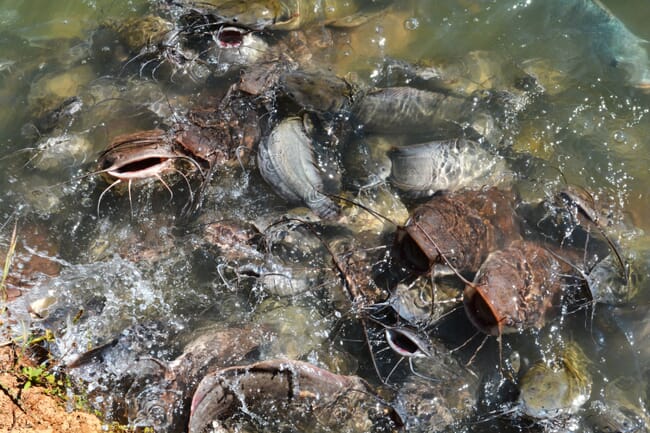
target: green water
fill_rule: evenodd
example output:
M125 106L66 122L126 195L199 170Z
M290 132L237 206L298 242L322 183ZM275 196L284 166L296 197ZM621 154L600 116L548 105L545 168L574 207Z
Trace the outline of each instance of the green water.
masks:
M112 70L89 50L94 32L105 20L144 15L151 7L150 1L98 1L54 2L44 0L0 1L0 158L0 220L5 247L15 220L26 245L62 266L58 278L39 278L29 300L45 296L60 297L50 322L59 325L82 309L89 319L77 328L71 325L61 339L61 354L76 344L100 344L139 322L166 322L172 336L207 321L279 323L288 330L281 344L270 352L284 355L317 353L324 339L318 334L333 324L319 315L320 301L300 298L284 318L282 310L256 304L256 285L244 282L248 292L237 291L227 266L216 272L214 264L225 262L202 251L199 231L174 232L181 193L167 206L167 191L136 190L131 204L127 194L108 191L97 208L106 184L100 176L86 176L95 169L96 157L118 133L159 126L157 118L136 105L141 94L164 107L187 104L194 85L165 84L148 92L101 85ZM516 183L526 200L534 201L548 196L565 182L590 190L603 218L599 222L620 247L633 272L631 301L644 307L650 299L650 139L650 93L615 60L623 24L638 37L650 40L650 4L645 0L604 2L621 22L608 33L594 33L598 18L573 13L562 0L494 1L468 0L410 0L396 2L390 13L358 28L336 30L345 44L315 61L330 65L341 77L352 71L356 80L372 86L384 58L415 63L421 66L471 64L472 52L500 67L472 77L461 86L477 89L512 86L495 73L509 76L522 69L538 79L545 91L516 115L503 145L519 157L521 176ZM215 219L275 218L287 210L255 173L250 176L230 172L223 175L205 209ZM29 123L42 114L42 107L79 94L92 94L96 104L84 103L85 117L68 128L55 130L50 138L68 133L78 140L50 141ZM650 364L643 351L616 366L617 343L603 343L593 373L613 378L626 374L630 363L646 370ZM178 352L179 346L162 340L155 355L167 360ZM330 266L326 257L296 259L303 268ZM42 233L56 246L50 251L30 233ZM575 331L596 357L588 330ZM154 257L153 266L121 257ZM635 72L650 66L632 57ZM318 278L306 276L307 285L323 283ZM464 429L483 431L481 423ZM308 328L295 325L307 321L315 326ZM647 344L647 333L637 337ZM279 305L294 303L281 298ZM115 106L103 101L120 100Z

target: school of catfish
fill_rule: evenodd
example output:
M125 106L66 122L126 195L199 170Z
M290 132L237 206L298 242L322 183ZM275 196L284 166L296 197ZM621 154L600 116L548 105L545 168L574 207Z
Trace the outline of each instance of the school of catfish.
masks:
M9 301L38 319L36 328L56 328L60 339L48 348L58 365L108 420L157 431L222 432L251 431L367 432L418 431L648 431L646 380L650 364L637 347L648 339L647 316L630 307L644 284L626 250L620 247L599 204L585 186L555 183L533 200L526 190L546 161L511 146L530 105L552 96L541 72L517 65L508 70L487 51L466 52L458 62L407 61L394 54L409 44L408 33L379 58L372 50L355 64L348 55L380 27L408 17L396 1L168 1L152 2L140 16L100 21L85 47L88 64L103 74L73 95L50 95L45 81L20 135L35 142L26 162L43 171L61 169L50 147L102 143L93 160L71 176L63 202L80 193L91 198L72 238L85 247L76 264L71 252L61 253L61 268L46 268L40 281L9 274ZM564 12L600 26L606 36L597 47L599 63L609 61L633 91L646 92L648 59L635 36L598 1L576 0ZM122 266L104 278L117 281L129 274L148 282L160 277L172 288L150 303L145 292L125 297L155 311L147 320L120 311L108 297L96 294L86 306L54 295L37 296L36 285L76 293L65 274L76 267L98 274ZM604 373L615 360L602 360L602 345L620 344L633 368L617 378ZM77 328L98 330L90 345L81 345ZM25 266L29 265L29 248L16 256ZM53 246L35 236L36 249ZM78 249L59 239L61 251ZM99 118L104 122L101 133L91 125ZM67 207L57 202L37 212ZM58 225L69 224L71 217L54 218ZM84 130L85 139L69 139Z

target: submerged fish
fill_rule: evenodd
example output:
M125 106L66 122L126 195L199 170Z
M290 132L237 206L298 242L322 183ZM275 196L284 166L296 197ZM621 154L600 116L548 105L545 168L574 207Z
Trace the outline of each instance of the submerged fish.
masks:
M561 37L569 44L579 43L568 49L566 47L558 53L563 56L572 53L570 58L564 58L575 68L592 73L595 66L604 73L620 71L629 85L650 90L650 62L645 41L630 31L627 26L598 0L562 0L555 1L540 2L532 5L530 14L547 17L541 21L542 29L553 28L559 30ZM588 60L592 55L596 65ZM544 39L545 43L557 41Z
M594 47L594 51L601 59L604 64L624 71L629 84L641 88L650 89L650 60L645 46L647 42L632 33L619 18L618 18L598 0L577 0L570 10L577 17L582 17L585 21L587 32L591 35L590 40Z
M571 80L579 77L591 80L597 78L608 81L620 81L628 85L643 89L650 90L650 58L647 51L647 42L632 32L628 26L599 0L548 0L544 1L510 1L496 2L484 8L485 14L481 17L489 24L481 28L486 41L497 42L506 34L514 49L521 48L523 57L520 66L538 80L547 92L554 93L571 86ZM461 40L467 36L462 33L472 30L465 26L459 26L454 36ZM629 2L617 1L623 5ZM486 4L475 0L476 4ZM606 1L613 5L615 1Z
M204 13L209 13L226 22L234 22L254 29L293 30L316 24L322 24L337 27L351 27L364 22L374 15L379 13L391 2L386 0L373 0L371 9L367 11L361 7L362 2L355 0L324 0L316 2L301 0L202 0L200 1L187 1L189 6Z
M417 375L411 375L401 384L395 394L394 406L403 419L405 426L403 431L411 433L430 433L456 431L466 431L467 418L476 410L479 384L478 378L463 366L450 350L445 348L442 342L432 340L434 357L423 359L417 365L418 369L427 376L442 379L438 381L429 380Z
M587 417L588 423L593 426L595 432L603 432L640 433L650 431L650 416L645 406L645 393L642 388L643 380L636 380L632 378L622 377L606 384L603 389L601 398L591 402Z
M491 154L476 141L462 138L447 140L438 140L395 148L389 154L392 163L390 181L399 190L411 196L418 197L429 196L440 190L453 191L472 186L478 186L488 183L489 177L500 172L504 172L502 161L498 156Z
M539 420L547 420L556 418L560 416L575 414L588 400L591 394L592 378L588 370L589 362L581 348L576 343L570 343L549 362L540 361L531 366L521 379L519 384L520 394L518 401L518 405L523 415Z

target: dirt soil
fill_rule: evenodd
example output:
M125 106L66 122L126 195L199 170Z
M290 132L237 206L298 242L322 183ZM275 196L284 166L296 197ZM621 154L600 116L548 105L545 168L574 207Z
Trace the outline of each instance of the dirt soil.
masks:
M102 428L102 422L94 415L76 410L71 412L66 411L65 403L61 398L51 395L51 391L47 387L33 386L23 390L26 379L22 372L22 366L34 366L28 359L21 355L19 351L14 345L0 347L0 433L8 432L17 433L35 432L44 433L72 432L87 433L106 432Z

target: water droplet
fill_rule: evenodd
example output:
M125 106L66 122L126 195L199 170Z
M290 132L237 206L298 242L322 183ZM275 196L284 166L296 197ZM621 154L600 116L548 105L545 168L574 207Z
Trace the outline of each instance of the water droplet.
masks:
M404 27L408 30L414 30L418 28L419 27L419 23L418 19L414 17L410 17L404 21Z
M616 142L621 143L622 143L626 141L626 135L621 131L615 131L613 135L613 138Z

